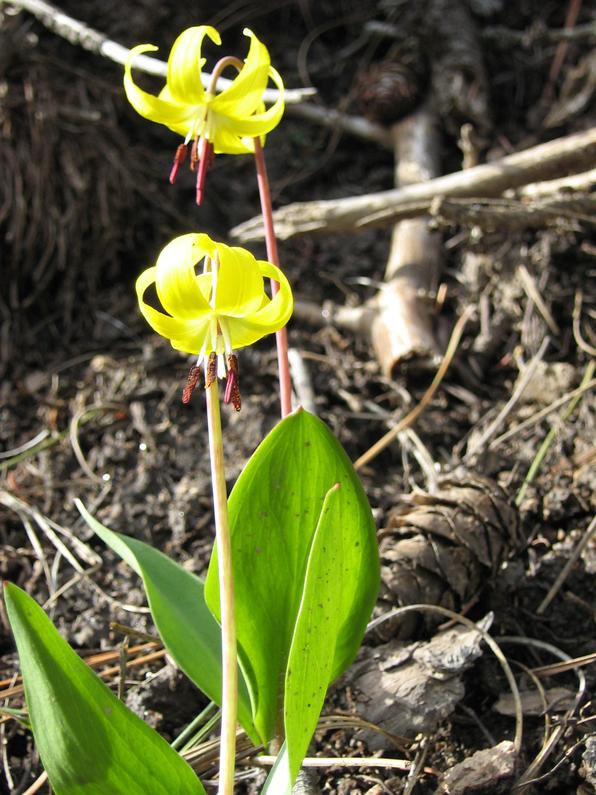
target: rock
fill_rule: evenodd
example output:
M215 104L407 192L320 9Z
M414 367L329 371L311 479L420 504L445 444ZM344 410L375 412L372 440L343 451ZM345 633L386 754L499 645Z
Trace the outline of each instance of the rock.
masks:
M549 363L539 362L520 399L520 403L538 403L542 405L547 405L553 402L572 389L576 376L574 367L570 363L558 362ZM525 377L523 370L519 378Z
M511 791L511 780L515 773L517 758L512 741L503 741L496 746L476 752L469 758L451 768L440 777L437 795L470 795L484 793L488 795L508 795Z
M372 649L365 648L359 661L352 669L349 682L353 690L357 704L362 706L362 714L369 721L396 735L413 736L420 732L433 731L439 722L448 716L466 693L461 676L482 653L480 634L465 627L457 627L437 634L431 641L406 645L398 639ZM490 614L479 624L486 630L492 619ZM367 738L370 747L374 747L378 737Z

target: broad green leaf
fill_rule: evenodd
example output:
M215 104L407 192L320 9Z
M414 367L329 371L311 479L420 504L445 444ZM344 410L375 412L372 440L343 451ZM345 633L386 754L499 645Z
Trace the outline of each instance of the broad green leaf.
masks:
M290 716L284 708L285 681L294 635L324 633L316 642L316 647L325 646L324 664L308 677L309 687L317 690L319 706L330 682L346 669L356 654L378 592L379 564L374 524L364 491L342 447L322 421L304 411L298 411L281 421L257 449L240 476L229 498L238 636L246 674L253 698L255 727L265 741L284 734L282 720L294 727L302 717L294 712L309 703L292 702ZM205 598L210 608L218 615L217 557L214 549L205 585ZM315 600L318 592L334 600L332 628L325 621L326 612L319 619ZM294 650L290 682L304 678L298 652ZM309 561L315 532L321 521L321 539L315 554L329 559ZM304 583L308 564L317 577L321 573L334 583ZM324 520L320 520L328 491L340 485L329 497ZM297 757L289 748L294 771ZM333 552L325 541L341 547ZM310 708L308 718L310 726L315 708Z
M206 792L196 775L183 759L154 731L124 705L68 645L36 602L17 586L5 582L5 602L20 658L26 699L37 747L54 792L58 795L197 795Z
M110 530L90 515L78 499L76 505L89 527L141 577L156 627L165 647L180 668L198 688L217 704L221 705L221 628L204 602L204 583L195 575L149 545L139 540ZM241 671L239 671L239 721L252 739L257 740L251 716L251 707L247 687Z

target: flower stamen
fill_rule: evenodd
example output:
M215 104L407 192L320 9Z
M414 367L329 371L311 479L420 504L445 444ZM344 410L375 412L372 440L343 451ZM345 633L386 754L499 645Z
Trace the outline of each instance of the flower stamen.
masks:
M213 160L214 152L213 147L206 138L201 138L198 147L198 161L199 163L197 171L196 190L196 204L201 206L204 190L205 176L207 171Z
M186 158L188 148L186 144L182 144L177 147L175 155L173 164L170 172L169 179L170 184L174 184L179 171L180 167L184 162Z
M187 378L186 384L183 390L182 399L183 404L187 404L189 403L193 392L198 382L200 375L200 369L197 365L193 365L190 369Z
M240 411L241 407L241 398L239 386L239 373L238 360L237 356L230 353L227 357L227 363L228 371L224 396L224 403L229 404L231 403L236 411Z
M218 366L216 353L212 351L209 355L207 361L205 368L205 389L208 389L215 381L217 377L217 366Z

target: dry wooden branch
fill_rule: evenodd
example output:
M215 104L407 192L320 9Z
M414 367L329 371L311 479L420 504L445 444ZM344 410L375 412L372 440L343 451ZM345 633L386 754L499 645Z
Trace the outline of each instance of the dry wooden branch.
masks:
M275 231L280 239L287 239L304 233L325 232L356 231L367 227L387 225L401 219L428 213L431 202L437 197L487 197L498 196L507 190L519 188L532 182L559 178L566 174L593 169L596 165L596 126L588 130L551 141L504 157L496 161L453 173L422 183L376 193L336 200L294 203L274 212ZM247 241L262 240L264 235L261 217L257 216L232 229L231 236L238 240Z
M60 9L44 0L0 0L0 7L24 10L32 15L48 29L75 45L120 64L124 64L129 56L129 48L111 40L106 35L64 13ZM149 74L165 77L167 73L167 64L160 60L141 54L134 59L134 67ZM316 88L306 88L285 90L284 95L286 103L299 102L316 93ZM262 97L268 102L275 101L280 93L275 89L267 89ZM211 75L202 72L201 79L206 88L210 87ZM219 77L218 86L224 88L232 83L230 79Z
M426 217L400 221L394 228L384 282L375 302L378 308L372 326L372 340L376 355L385 374L390 377L398 363L414 359L420 362L435 365L438 354L432 327L432 320L428 295L437 282L441 263L441 242L438 233L429 230ZM425 106L392 127L396 160L395 177L396 186L401 187L431 180L439 173L439 145L436 116L429 106Z

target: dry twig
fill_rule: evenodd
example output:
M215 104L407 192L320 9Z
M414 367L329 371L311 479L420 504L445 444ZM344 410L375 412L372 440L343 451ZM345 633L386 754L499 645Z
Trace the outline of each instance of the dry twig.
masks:
M432 201L437 197L492 197L533 182L560 177L566 173L584 171L596 165L596 126L585 131L553 140L502 158L493 162L445 175L421 184L345 199L294 203L274 212L275 231L281 240L305 233L351 231L394 223L398 220L428 213ZM238 240L246 241L263 240L262 218L258 216L232 229L230 234Z

